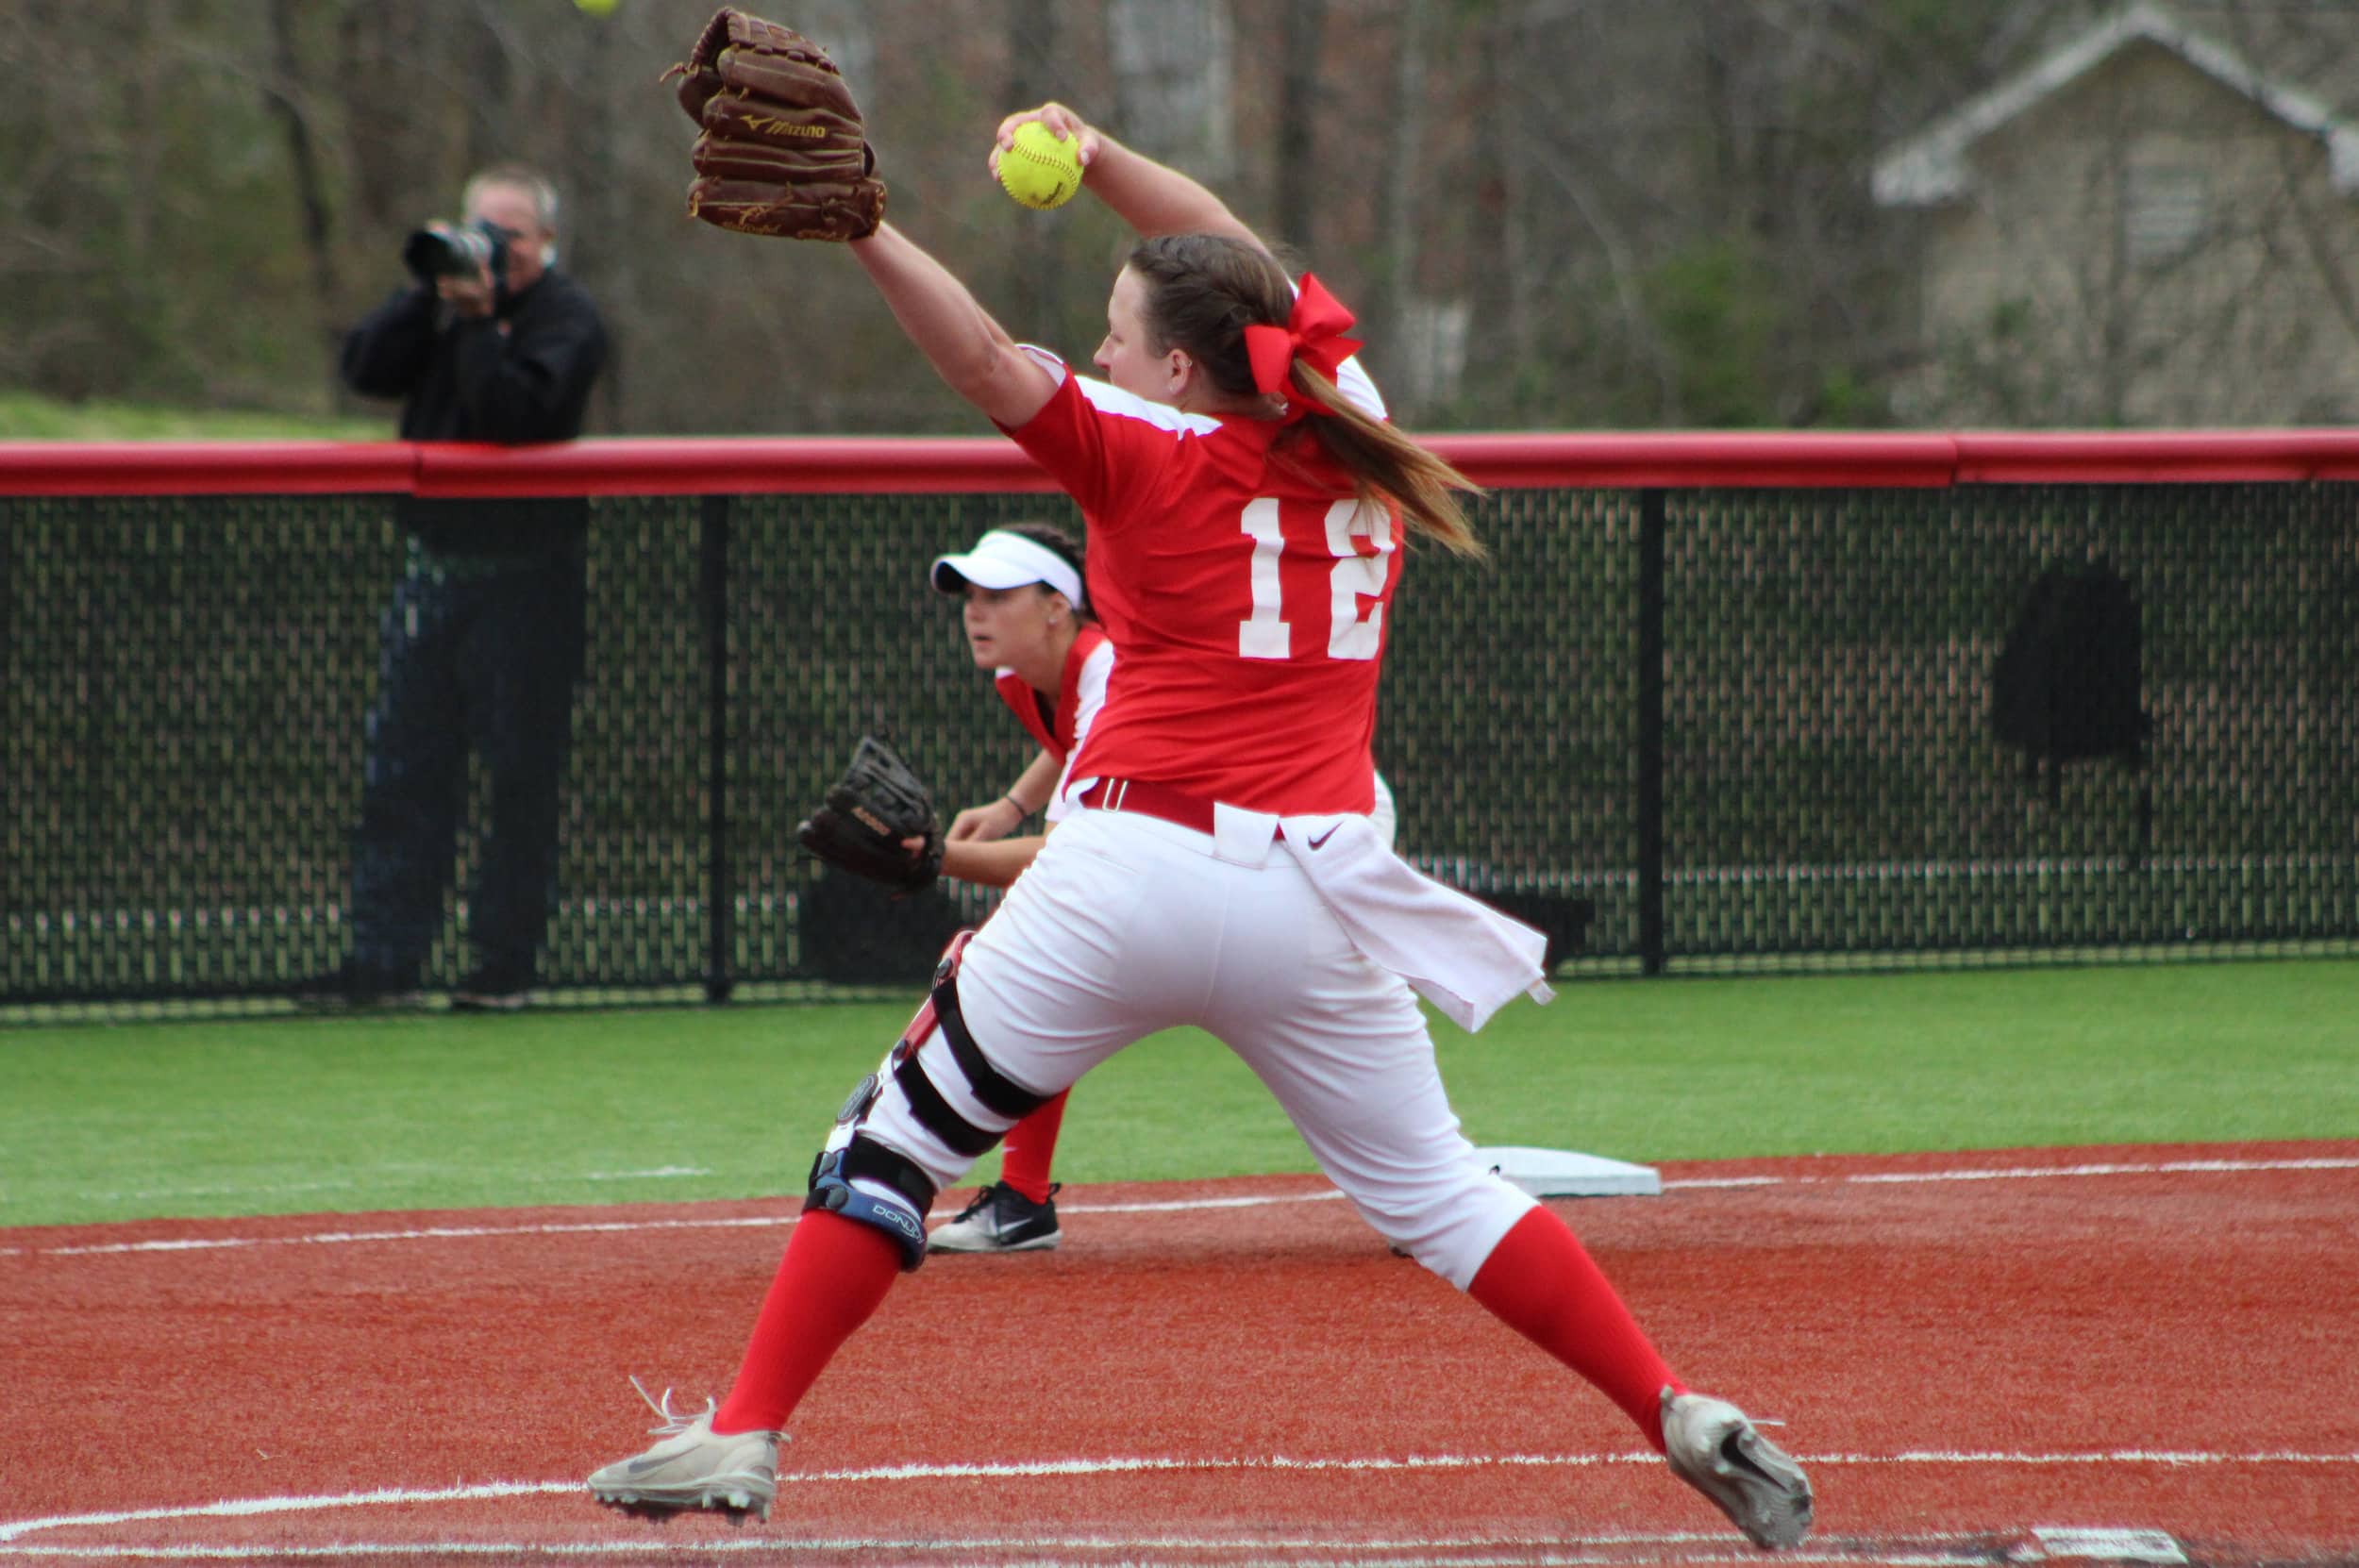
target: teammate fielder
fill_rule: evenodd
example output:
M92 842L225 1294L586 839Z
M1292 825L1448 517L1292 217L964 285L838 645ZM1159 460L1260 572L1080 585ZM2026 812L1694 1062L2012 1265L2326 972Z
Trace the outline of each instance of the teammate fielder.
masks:
M1040 809L1052 828L1072 809L1058 791L1066 761L1087 733L1103 701L1115 655L1103 629L1088 622L1079 547L1061 531L1037 525L987 531L968 552L937 558L929 572L935 588L963 597L962 620L977 664L994 669L996 692L1040 746L1037 756L1001 798L959 811L945 836L943 872L960 879L1005 888L1030 864L1046 839L1006 837ZM981 1189L959 1217L930 1233L929 1249L950 1253L1053 1249L1061 1242L1050 1173L1067 1095L1052 1095L1008 1130L1003 1139L1000 1180Z
M1192 1024L1226 1042L1274 1092L1327 1174L1377 1230L1596 1386L1759 1546L1798 1543L1812 1519L1808 1480L1734 1406L1686 1390L1564 1222L1478 1163L1449 1108L1412 985L1470 1028L1539 979L1540 936L1415 875L1373 838L1370 736L1404 526L1462 554L1479 549L1452 491L1472 488L1445 462L1337 392L1351 317L1307 275L1298 292L1255 236L1207 190L1049 106L1002 122L997 146L1027 118L1079 138L1087 187L1143 236L1113 287L1096 382L1010 339L948 271L890 225L850 246L911 339L945 379L1039 460L1074 495L1090 525L1087 592L1119 653L1105 706L1067 772L1066 797L1079 802L978 937L945 956L931 1001L843 1111L726 1401L693 1417L666 1415L658 1443L589 1477L600 1501L645 1510L711 1507L765 1511L775 1495L778 1431L835 1352L924 1255L926 1209L1013 1124L1132 1040Z

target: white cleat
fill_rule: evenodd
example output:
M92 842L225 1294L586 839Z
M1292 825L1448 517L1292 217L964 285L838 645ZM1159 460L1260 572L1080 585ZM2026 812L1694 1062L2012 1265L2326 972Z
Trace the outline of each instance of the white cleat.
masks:
M704 1410L693 1417L669 1410L669 1389L660 1402L639 1390L663 1422L651 1430L664 1439L639 1456L600 1468L587 1481L596 1501L634 1513L661 1516L690 1509L724 1510L739 1523L746 1513L765 1520L777 1491L777 1457L780 1434L765 1430L719 1435L711 1428L717 1406L710 1398Z
M1713 1501L1755 1545L1767 1550L1792 1546L1802 1541L1813 1524L1813 1494L1806 1476L1791 1458L1765 1438L1742 1410L1727 1402L1694 1393L1676 1393L1666 1385L1660 1398L1666 1458L1675 1474Z

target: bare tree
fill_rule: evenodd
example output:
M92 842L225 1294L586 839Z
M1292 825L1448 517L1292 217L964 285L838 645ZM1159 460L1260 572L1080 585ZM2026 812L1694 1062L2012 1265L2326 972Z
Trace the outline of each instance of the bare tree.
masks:
M262 89L267 106L282 125L286 139L293 194L300 209L302 241L310 259L313 290L312 309L322 343L333 342L338 327L336 319L341 292L335 257L334 216L318 137L312 128L311 96L302 88L304 74L298 42L296 0L268 0L273 69Z
M1274 150L1277 175L1276 214L1284 236L1306 250L1314 250L1318 240L1319 194L1329 174L1318 158L1317 128L1320 119L1325 0L1281 0L1280 110ZM1418 105L1405 102L1399 106L1404 117L1415 114Z
M1229 0L1106 0L1108 30L1122 121L1134 143L1153 156L1177 162L1199 177L1219 183L1230 176L1235 161L1231 95L1233 28Z
M2189 293L2206 264L2098 261L2083 237L2076 287L1993 299L1963 340L1957 320L1913 313L1920 287L1911 231L1929 220L1874 205L1868 173L1878 153L2117 8L2113 0L1288 0L1254 10L1227 0L811 0L794 19L833 51L867 112L895 218L941 247L1019 333L1078 351L1093 340L1122 227L1087 198L1047 215L1016 210L982 175L983 138L1008 109L1062 97L1137 145L1208 179L1274 238L1296 241L1369 320L1372 358L1407 415L1494 426L1880 420L1999 405L2045 417L2145 419L2174 370L2162 322L2196 355L2284 342L2290 363L2359 346L2350 198L2319 178L2317 145L2284 136L2212 211L2221 298ZM399 242L418 221L450 211L470 168L496 158L542 165L568 198L564 260L606 308L617 350L595 422L610 431L972 429L972 415L916 369L840 252L718 233L683 212L693 127L658 78L711 12L663 0L629 0L609 15L504 0L16 0L1 35L0 377L52 392L323 409L340 328L400 280ZM2168 0L2269 75L2346 117L2359 94L2359 8ZM2067 344L2092 392L2071 393L2021 347ZM2308 343L2288 341L2278 288L2309 279ZM1945 376L1983 403L1886 405ZM2150 179L2133 158L2092 190Z

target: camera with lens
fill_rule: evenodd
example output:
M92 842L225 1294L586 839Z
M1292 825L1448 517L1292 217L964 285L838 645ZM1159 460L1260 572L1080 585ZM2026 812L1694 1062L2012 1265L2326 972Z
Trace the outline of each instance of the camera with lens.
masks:
M409 236L402 252L404 263L421 284L430 285L443 276L476 277L487 267L495 284L504 286L510 234L506 229L484 219L466 223L429 222Z

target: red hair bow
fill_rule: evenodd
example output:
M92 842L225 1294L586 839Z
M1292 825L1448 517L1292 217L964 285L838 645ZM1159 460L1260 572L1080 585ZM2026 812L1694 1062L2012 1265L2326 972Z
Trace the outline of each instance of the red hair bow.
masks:
M1316 399L1292 386L1289 371L1297 358L1333 383L1344 361L1363 347L1363 341L1343 336L1354 324L1354 315L1330 293L1313 275L1304 274L1286 327L1260 325L1246 326L1244 335L1257 390L1289 399L1288 423L1300 418L1306 410L1327 416L1333 411Z

